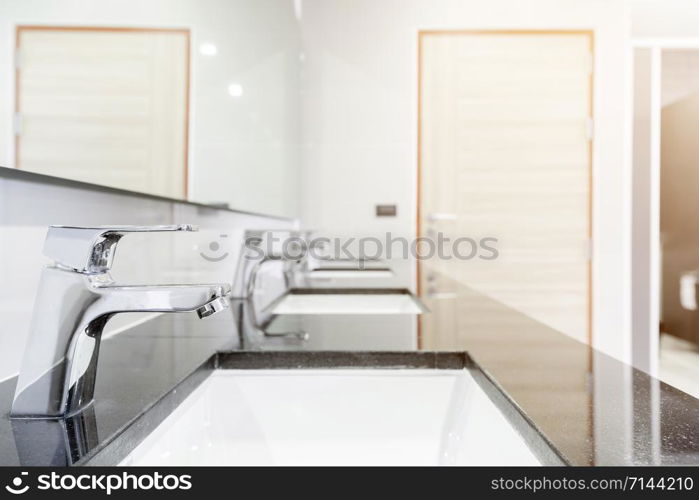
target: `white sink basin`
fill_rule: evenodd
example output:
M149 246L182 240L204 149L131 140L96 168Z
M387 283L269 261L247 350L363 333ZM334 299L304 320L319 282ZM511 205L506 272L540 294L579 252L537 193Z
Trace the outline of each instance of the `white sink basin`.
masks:
M292 293L283 297L279 302L275 303L269 312L273 314L421 314L424 310L412 295L405 293L397 293L393 294L385 293L350 293L346 294L340 293L308 293L298 294Z
M334 370L217 370L199 387L124 460L121 465L150 466L202 465L435 465L439 464L488 465L541 465L523 439L465 370L421 370L338 369Z

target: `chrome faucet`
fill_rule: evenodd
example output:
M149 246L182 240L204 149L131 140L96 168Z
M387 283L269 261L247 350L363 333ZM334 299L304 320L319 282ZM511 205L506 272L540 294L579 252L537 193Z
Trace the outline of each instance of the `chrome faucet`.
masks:
M54 260L54 264L44 268L39 287L30 334L23 358L11 412L12 418L57 418L74 415L89 406L93 399L101 334L106 324L113 315L122 312L183 312L196 311L201 319L228 307L229 285L223 284L124 286L115 283L109 274L118 242L124 234L137 232L196 231L194 227L187 225L168 226L144 226L84 227L50 226L46 238L43 251L44 255Z
M305 262L307 250L304 246L307 242L304 238L306 233L301 230L250 230L246 231L234 278L232 296L236 298L251 298L255 291L259 273L266 263L282 261L284 267L283 274L285 288L289 288L293 283L296 267Z

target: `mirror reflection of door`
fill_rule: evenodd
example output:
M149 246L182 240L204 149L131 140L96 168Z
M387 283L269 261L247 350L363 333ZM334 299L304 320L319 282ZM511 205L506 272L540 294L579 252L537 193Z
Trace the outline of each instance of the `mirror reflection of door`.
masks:
M470 260L434 258L420 263L419 290L428 307L440 310L454 302L455 286L440 278L445 276L538 321L584 342L590 342L591 316L591 205L592 83L593 41L591 32L502 32L432 31L420 33L419 186L419 236L435 237L439 232L452 240L466 236L478 242L487 237L497 238L498 258L488 261L482 247ZM439 348L438 327L425 318L422 324L422 345ZM499 318L478 318L480 328L488 326L495 336ZM469 311L454 311L449 321L466 322ZM470 255L465 247L460 255Z
M176 29L86 28L19 26L17 30L16 101L17 105L15 166L30 171L131 190L178 198L187 197L187 128L189 73L189 31Z

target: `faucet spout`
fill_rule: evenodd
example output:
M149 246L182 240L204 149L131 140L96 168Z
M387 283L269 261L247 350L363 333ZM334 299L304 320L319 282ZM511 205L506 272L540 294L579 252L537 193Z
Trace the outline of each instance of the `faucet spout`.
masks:
M219 312L229 307L229 300L223 297L219 297L214 299L202 306L197 309L196 311L200 319L206 318Z
M87 275L56 267L44 268L35 307L35 314L19 377L11 414L12 418L55 418L73 415L88 406L93 400L100 341L104 327L112 316L121 312L183 312L196 311L201 319L228 307L229 284L123 286L113 283L107 273Z
M210 306L212 302L223 303L227 301L218 301L230 294L230 285L226 284L161 285L135 285L125 286L111 283L103 284L94 278L88 278L87 286L92 288L97 300L90 306L91 310L88 315L94 317L122 312L192 312Z

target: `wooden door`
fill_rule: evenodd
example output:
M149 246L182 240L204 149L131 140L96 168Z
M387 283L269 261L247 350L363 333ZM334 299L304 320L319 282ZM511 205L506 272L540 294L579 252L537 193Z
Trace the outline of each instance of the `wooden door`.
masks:
M446 275L471 288L560 331L589 342L591 318L591 259L592 33L583 32L430 32L420 34L419 89L419 235L433 237L440 232L453 239L466 236L480 243L485 237L497 238L498 258L486 261L483 251L470 260L434 259L420 263L419 284L421 295L428 303L451 296L438 288L436 275ZM432 335L428 326L422 336Z
M17 89L16 166L30 171L132 190L179 198L186 197L189 58L189 32L185 30L85 28L19 27L17 31Z

